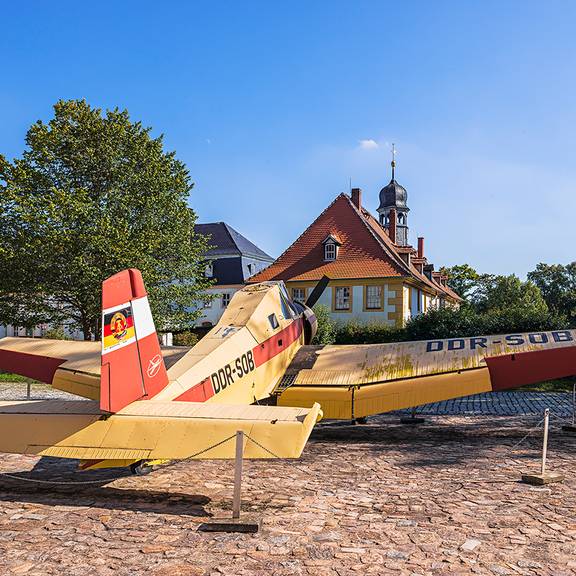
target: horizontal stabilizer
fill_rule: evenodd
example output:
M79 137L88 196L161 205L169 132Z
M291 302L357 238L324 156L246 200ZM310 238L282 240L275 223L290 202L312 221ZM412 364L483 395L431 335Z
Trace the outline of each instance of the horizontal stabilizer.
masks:
M0 402L0 452L21 453L89 460L102 459L120 460L159 459L232 459L235 455L234 434L241 429L245 434L244 458L298 458L316 422L322 415L319 404L314 404L310 409L252 405L248 406L181 402L163 402L137 401L112 416L103 417L96 402L80 401L33 401L29 402Z

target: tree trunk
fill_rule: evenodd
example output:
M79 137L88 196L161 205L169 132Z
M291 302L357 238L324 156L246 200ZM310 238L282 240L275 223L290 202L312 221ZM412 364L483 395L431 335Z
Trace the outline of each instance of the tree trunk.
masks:
M82 320L81 322L84 340L87 341L91 341L92 339L92 327L90 321L87 319L85 314L82 314Z

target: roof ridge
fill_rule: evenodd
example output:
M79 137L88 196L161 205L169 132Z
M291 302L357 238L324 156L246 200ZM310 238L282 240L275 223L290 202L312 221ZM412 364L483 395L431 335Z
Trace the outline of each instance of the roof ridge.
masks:
M226 229L227 233L236 247L240 255L247 255L259 258L272 258L271 256L228 223L222 221L222 223ZM246 246L241 246L238 242L240 241Z
M336 197L317 217L279 256L270 264L265 268L256 273L254 276L262 274L282 258L306 233L336 202L341 196L348 197L344 192L340 192Z
M381 246L397 260L401 263L401 267L417 280L424 283L438 291L443 292L446 294L450 295L444 288L443 286L432 281L418 271L414 265L408 264L389 246L387 246L382 237L375 233L372 227L363 216L361 212L347 195L349 202L366 226L377 240ZM362 209L375 220L374 216L366 209Z
M225 222L221 222L220 224L222 224L225 229L227 234L238 252L241 254L243 254L230 230L236 231L230 226Z
M370 233L376 240L379 245L383 248L387 255L392 257L400 267L410 274L411 272L409 268L399 255L383 242L382 238L377 235L370 224L366 220L358 207L354 204L349 196L344 194L354 211L363 223ZM371 217L373 217L368 210L364 209Z

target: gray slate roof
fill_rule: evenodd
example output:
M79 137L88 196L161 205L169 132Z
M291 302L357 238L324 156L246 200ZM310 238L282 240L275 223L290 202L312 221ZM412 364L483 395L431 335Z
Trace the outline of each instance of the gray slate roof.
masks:
M230 226L224 222L217 222L217 223L195 224L195 233L209 236L208 244L210 248L205 255L209 258L226 255L251 256L272 262L274 259Z

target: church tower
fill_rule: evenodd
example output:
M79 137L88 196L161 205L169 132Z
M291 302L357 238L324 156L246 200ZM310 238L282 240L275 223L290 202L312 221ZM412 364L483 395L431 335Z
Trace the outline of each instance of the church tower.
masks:
M396 238L392 240L398 245L403 246L408 245L408 225L407 220L409 209L407 206L407 190L395 181L395 169L396 165L395 158L396 151L393 143L392 150L392 159L391 163L392 171L392 178L388 185L381 189L379 196L380 200L380 204L377 210L379 214L379 222L389 233L390 229L390 217L395 215L396 221Z

